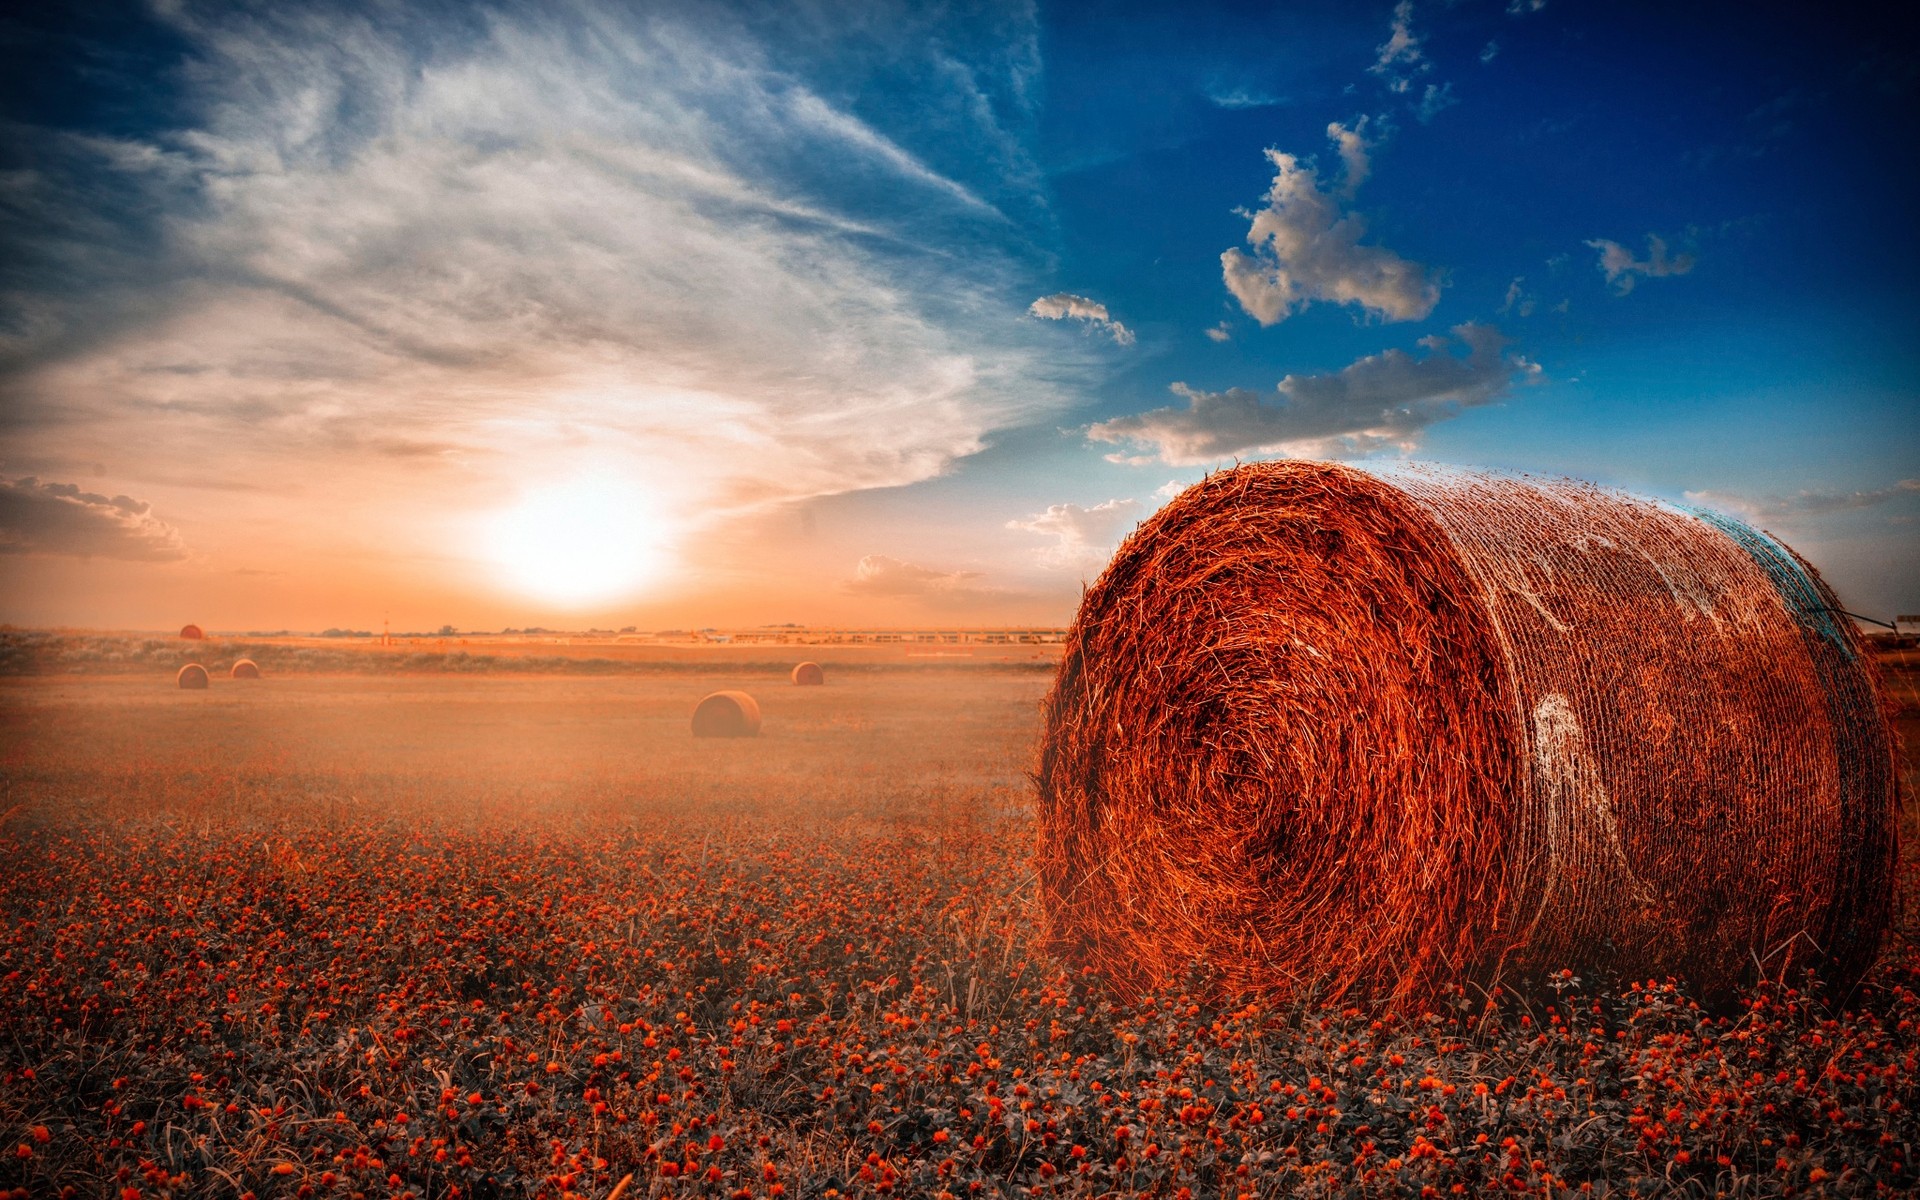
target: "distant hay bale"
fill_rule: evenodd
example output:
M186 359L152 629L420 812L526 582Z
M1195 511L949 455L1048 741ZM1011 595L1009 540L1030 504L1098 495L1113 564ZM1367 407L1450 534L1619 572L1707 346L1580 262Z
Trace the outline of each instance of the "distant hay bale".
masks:
M195 690L203 690L209 687L210 678L207 669L198 663L190 663L181 667L177 675L177 686L182 689Z
M824 672L820 664L810 661L804 661L795 666L790 674L794 686L819 686L824 684Z
M231 679L259 679L261 675L260 667L252 660L245 657L234 661L230 671Z
M1892 738L1862 640L1816 573L1776 540L1732 521L1581 484L1413 468L1377 475L1323 463L1283 462L1237 466L1187 490L1130 537L1083 600L1047 703L1039 770L1042 892L1053 946L1137 992L1206 962L1226 987L1283 996L1370 996L1403 1008L1429 1002L1449 984L1575 968L1634 978L1677 976L1717 998L1762 972L1777 979L1809 966L1844 988L1869 967L1893 910L1896 788Z
M757 702L747 693L729 690L712 693L699 702L692 715L692 735L698 738L714 737L731 738L758 736L761 726L761 714Z
M179 637L183 639L196 640L204 640L205 634L201 627L195 624L187 624L180 629Z

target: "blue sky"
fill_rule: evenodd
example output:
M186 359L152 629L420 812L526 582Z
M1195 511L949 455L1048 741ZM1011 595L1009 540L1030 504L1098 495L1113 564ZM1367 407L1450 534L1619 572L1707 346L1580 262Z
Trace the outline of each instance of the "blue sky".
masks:
M80 6L0 24L0 248L0 620L118 625L364 624L376 610L422 625L1064 619L1118 536L1210 466L1257 457L1415 458L1580 476L1738 513L1782 535L1864 612L1920 611L1914 179L1910 137L1920 67L1869 19L1788 8L1417 1L1395 5L552 5Z

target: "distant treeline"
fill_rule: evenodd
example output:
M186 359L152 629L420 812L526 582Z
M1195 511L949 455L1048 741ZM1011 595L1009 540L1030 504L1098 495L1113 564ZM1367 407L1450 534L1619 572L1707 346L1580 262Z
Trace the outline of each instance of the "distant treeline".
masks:
M758 661L715 659L662 660L522 654L474 654L467 651L415 652L374 648L344 649L251 642L243 639L208 641L109 635L77 635L38 631L0 630L0 676L171 673L190 661L203 664L218 678L225 676L235 659L250 658L267 674L412 673L629 675L788 674L797 656ZM1053 661L990 660L941 662L938 670L1052 671ZM831 662L828 669L836 674L927 670L928 665L900 662Z

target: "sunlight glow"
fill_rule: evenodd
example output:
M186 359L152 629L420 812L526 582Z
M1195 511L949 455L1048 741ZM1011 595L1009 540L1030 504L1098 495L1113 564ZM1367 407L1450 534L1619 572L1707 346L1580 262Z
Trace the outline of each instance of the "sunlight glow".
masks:
M503 582L515 590L564 607L579 608L628 598L657 586L669 561L666 524L657 504L649 494L625 480L607 475L591 475L560 485L527 493L518 505L493 515L483 530L484 556L498 568Z

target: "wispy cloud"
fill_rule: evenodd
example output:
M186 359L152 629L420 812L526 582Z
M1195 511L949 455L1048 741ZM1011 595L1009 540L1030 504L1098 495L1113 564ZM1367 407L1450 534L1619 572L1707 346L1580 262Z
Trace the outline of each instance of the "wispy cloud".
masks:
M1099 329L1110 335L1115 343L1123 346L1133 344L1136 336L1124 324L1112 318L1106 305L1084 297L1065 292L1060 292L1034 300L1028 308L1029 314L1039 319L1058 320L1072 319L1081 322L1089 331Z
M1090 507L1070 503L1052 504L1043 512L1007 522L1007 528L1053 538L1055 542L1038 552L1043 565L1056 568L1087 570L1099 567L1110 557L1113 547L1130 522L1136 521L1142 508L1139 500L1115 498Z
M1207 98L1216 106L1227 109L1247 109L1279 106L1287 102L1284 98L1261 91L1238 86L1229 88L1217 86L1211 86L1206 89Z
M32 476L11 480L0 479L0 554L42 554L156 562L178 561L188 555L177 530L152 515L149 504L123 495L108 496L85 491L76 485L42 481Z
M1458 100L1453 92L1452 83L1429 84L1425 89L1415 111L1416 118L1422 123L1429 123L1442 111L1457 104Z
M1186 404L1096 423L1088 433L1097 442L1138 445L1151 452L1146 460L1116 454L1117 461L1159 461L1176 465L1200 465L1255 452L1326 458L1353 457L1385 449L1412 449L1428 426L1503 397L1514 383L1537 379L1541 369L1520 356L1504 353L1506 341L1496 328L1468 323L1454 328L1453 338L1423 337L1424 357L1395 348L1359 360L1335 373L1285 377L1271 394L1243 388L1207 393L1176 382L1172 389Z
M1500 315L1516 315L1523 318L1531 316L1537 306L1537 298L1526 291L1524 277L1516 277L1510 282L1501 304L1497 310Z
M812 495L915 482L979 448L988 431L1052 412L1064 402L1038 369L1041 335L1020 323L1028 245L1002 214L1034 180L1018 149L1018 97L1033 88L1022 29L964 63L945 39L947 67L917 75L939 92L939 136L911 124L932 100L883 128L746 36L700 32L629 6L501 6L472 22L413 27L403 8L270 7L233 20L165 6L189 52L181 128L147 142L63 140L66 174L41 178L30 240L56 258L15 289L5 390L19 454L53 442L104 458L123 445L158 463L213 445L328 488L339 527L415 512L432 529L541 476L565 478L584 455L640 478L682 522ZM97 230L52 225L61 208L97 211L94 195L129 195L126 207L160 215L138 236ZM956 174L942 139L989 145Z
M1412 29L1413 0L1400 0L1394 9L1387 40L1378 47L1376 61L1367 69L1386 80L1390 89L1398 94L1410 90L1413 76L1426 72L1432 67L1425 57L1421 40Z
M1654 278L1689 274L1695 264L1695 257L1690 253L1682 253L1669 257L1667 243L1661 238L1650 233L1647 237L1648 253L1647 259L1640 259L1619 243L1604 239L1589 240L1585 244L1599 252L1599 268L1617 294L1626 295L1633 291L1637 277Z
M915 600L929 607L949 609L975 607L1020 598L1018 593L984 583L981 572L942 570L884 555L866 555L859 560L853 577L844 583L844 590L852 594L882 598Z
M1731 512L1757 520L1790 520L1797 517L1817 517L1843 512L1873 508L1904 497L1920 494L1920 478L1908 478L1882 488L1848 491L1826 488L1804 489L1796 493L1781 495L1744 496L1706 490L1685 492L1685 497L1692 503Z
M1252 255L1231 247L1221 257L1225 284L1247 313L1264 325L1273 325L1316 301L1359 305L1368 315L1391 321L1425 318L1439 301L1440 285L1427 269L1381 246L1364 244L1365 220L1342 203L1368 171L1369 162L1362 121L1350 129L1335 123L1328 130L1341 154L1345 170L1340 184L1330 190L1311 167L1287 152L1266 151L1276 173L1264 207L1252 214L1247 240L1254 248Z

